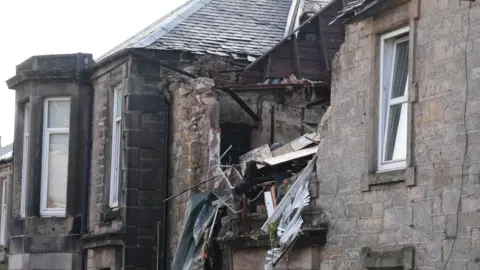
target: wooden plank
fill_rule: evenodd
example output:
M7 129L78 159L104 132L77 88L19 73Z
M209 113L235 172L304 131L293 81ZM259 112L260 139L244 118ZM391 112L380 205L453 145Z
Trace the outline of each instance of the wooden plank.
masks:
M316 147L313 147L294 152L283 155L278 156L271 158L264 159L263 161L271 165L275 165L283 163L300 158L315 154L318 150L318 146L314 146Z
M264 194L265 203L267 211L268 217L271 217L274 211L274 205L272 195L273 194L269 191L265 191Z
M319 37L319 49L320 47L322 51L324 56L323 62L326 70L330 70L330 66L329 59L327 51L327 47L326 45L324 33L323 31L322 20L319 19L318 22L318 32L317 36Z
M299 55L298 48L297 39L295 35L292 35L292 47L293 59L293 63L295 74L298 77L296 78L301 78L302 76L300 65Z

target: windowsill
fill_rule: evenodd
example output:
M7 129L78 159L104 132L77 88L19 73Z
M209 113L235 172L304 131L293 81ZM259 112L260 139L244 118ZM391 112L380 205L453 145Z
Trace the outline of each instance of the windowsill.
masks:
M372 186L389 184L401 182L405 182L406 186L411 186L415 185L415 167L407 167L405 168L400 168L389 170L378 171L373 173L369 173L364 176L362 187L362 191L369 191Z
M58 213L60 212L43 212L45 213L40 213L40 217L43 218L64 218L66 217L66 213L64 212Z
M121 212L119 207L114 207L116 208L110 208L106 209L102 215L102 221L105 222L109 222L116 219L120 218L120 216Z
M404 171L408 168L404 167L397 167L399 168L383 169L376 170L378 171L374 173L376 174L382 174L395 172L400 171Z

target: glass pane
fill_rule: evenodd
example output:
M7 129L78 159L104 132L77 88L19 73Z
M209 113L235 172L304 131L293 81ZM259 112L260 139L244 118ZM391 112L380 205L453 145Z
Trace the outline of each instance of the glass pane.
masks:
M121 175L120 168L120 164L121 142L121 127L120 122L116 122L115 127L114 135L115 137L113 141L116 145L112 145L113 149L112 154L112 165L111 188L110 193L111 191L111 196L110 205L118 203L119 188L120 176Z
M392 87L391 98L395 98L400 97L405 95L406 91L405 92L407 82L408 68L408 41L404 41L396 45L395 55L394 70Z
M68 172L68 156L69 134L51 134L49 141L48 166L48 187L47 208L66 208L66 203L67 178Z
M390 106L389 110L389 116L387 124L387 135L385 148L385 161L400 160L405 160L407 147L406 148L407 134L407 103L403 103Z
M70 101L68 100L50 100L52 101L48 101L48 128L68 128L69 126L70 114Z
M115 88L115 106L116 110L115 114L115 118L117 118L121 117L123 101L123 97L122 90L121 88L117 88L116 90Z

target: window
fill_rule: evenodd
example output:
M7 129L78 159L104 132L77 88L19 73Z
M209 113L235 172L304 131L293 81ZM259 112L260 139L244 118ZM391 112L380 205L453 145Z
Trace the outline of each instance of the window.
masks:
M380 82L379 138L378 143L378 171L387 171L399 169L406 167L407 148L407 130L408 108L408 68L409 48L408 27L383 35L381 39Z
M67 185L69 146L70 103L70 98L50 98L45 100L44 107L43 130L42 165L41 202L40 214L43 216L65 216Z
M20 216L25 217L26 192L27 189L29 162L28 163L30 140L30 103L26 103L24 107L24 126L23 139L22 162L21 187L20 211Z
M1 206L0 235L0 245L4 245L6 241L5 241L6 236L5 231L6 226L7 208L7 198L6 200L7 192L7 181L5 180L3 181L2 182L2 195L1 193L2 198L1 202Z
M121 146L121 124L122 114L123 94L122 87L114 88L113 99L112 124L111 157L111 166L110 187L109 206L113 208L118 207L119 201L120 176L121 174L120 162Z
M397 270L412 269L416 269L414 263L414 247L408 246L398 246L392 245L387 251L383 248L378 248L372 249L369 247L363 247L360 253L361 269L372 270Z

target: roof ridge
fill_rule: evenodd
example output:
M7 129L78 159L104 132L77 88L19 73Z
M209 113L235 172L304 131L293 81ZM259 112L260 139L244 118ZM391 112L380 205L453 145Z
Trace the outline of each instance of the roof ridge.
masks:
M142 48L151 45L156 40L170 31L197 11L205 6L213 0L189 0L172 11L166 14L138 32L100 56L95 60L98 62L115 52L124 48L131 47ZM171 17L172 21L166 23L164 22ZM180 18L183 20L174 20ZM165 25L161 24L165 23Z

